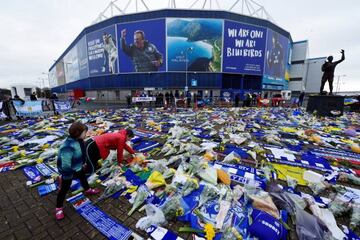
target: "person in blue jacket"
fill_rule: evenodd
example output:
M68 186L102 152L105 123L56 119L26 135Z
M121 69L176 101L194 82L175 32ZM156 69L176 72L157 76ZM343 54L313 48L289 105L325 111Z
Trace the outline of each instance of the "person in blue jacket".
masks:
M83 169L83 165L85 162L85 149L84 140L88 129L87 126L79 122L75 122L70 126L69 131L69 135L64 142L60 148L57 161L57 167L61 175L60 182L60 189L58 193L56 207L56 219L60 220L64 218L63 207L63 203L65 199L66 195L70 188L73 179L78 178L86 194L91 195L97 194L101 191L97 189L90 188L86 178L85 173Z

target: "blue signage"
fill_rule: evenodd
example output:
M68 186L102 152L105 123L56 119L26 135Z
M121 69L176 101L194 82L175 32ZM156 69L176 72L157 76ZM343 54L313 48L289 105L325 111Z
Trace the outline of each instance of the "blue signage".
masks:
M197 85L197 80L195 79L191 79L191 85L192 87L196 87Z
M88 60L87 49L87 45L85 36L80 39L80 40L77 44L77 51L79 66L79 73L80 79L83 79L88 77L89 75Z
M224 39L223 62L223 72L231 72L236 73L258 75L262 75L264 70L264 62L266 39L266 28L258 27L242 23L230 21L225 21L224 28Z

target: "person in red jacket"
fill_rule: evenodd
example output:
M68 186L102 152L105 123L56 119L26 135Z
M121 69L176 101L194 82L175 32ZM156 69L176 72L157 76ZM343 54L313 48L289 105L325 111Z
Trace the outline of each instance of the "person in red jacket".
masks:
M96 136L86 141L86 149L87 161L87 173L92 173L98 168L97 164L98 160L102 159L105 160L108 156L111 150L117 150L117 158L118 164L122 163L123 159L123 151L124 149L131 154L135 154L135 151L125 143L135 136L131 130L127 130L123 129L113 133L106 133L99 136Z

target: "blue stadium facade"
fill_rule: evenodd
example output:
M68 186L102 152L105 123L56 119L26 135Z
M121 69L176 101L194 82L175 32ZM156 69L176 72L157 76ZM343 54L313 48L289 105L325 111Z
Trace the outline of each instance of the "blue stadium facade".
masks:
M241 92L255 92L284 90L288 88L288 71L292 42L291 36L288 32L267 20L246 16L224 11L165 9L161 10L117 16L85 28L58 59L49 69L49 75L52 91L59 93L69 92L74 89L81 89L85 91L112 90L121 90L152 88L163 90L184 90L187 78L189 91L208 90L219 93L224 91ZM93 32L101 32L110 26L114 26L114 41L120 53L121 49L120 42L120 23L130 29L131 23L151 21L163 18L165 29L164 44L159 40L158 45L164 45L163 60L163 71L157 71L139 72L121 71L128 68L125 63L130 59L121 59L122 55L117 56L116 66L117 70L111 74L102 74L100 69L96 74L92 74L91 65L96 65L95 62L102 63L96 56L96 41L89 41ZM212 71L198 71L189 68L185 71L174 71L170 68L177 60L168 59L176 47L169 45L169 19L201 19L205 21L215 19L222 21L222 46L221 55L216 61L212 55L210 63ZM204 24L187 23L185 35L193 34L192 26L200 26L202 32L206 28ZM76 57L70 58L75 54L71 53L72 49L80 46L82 41L83 48L86 48L86 54L77 52ZM145 36L157 35L158 25L154 25L154 29L144 28ZM237 31L234 41L231 37L230 24L238 24ZM208 33L204 33L202 39L207 45L210 41L204 38L211 38ZM282 45L274 42L279 36L286 42ZM280 68L273 65L279 62L279 58L282 58ZM266 36L259 35L255 36L262 29ZM241 31L245 31L247 26L247 35L241 35ZM70 68L76 64L75 70ZM131 32L126 34L132 36ZM101 43L99 49L100 54Z

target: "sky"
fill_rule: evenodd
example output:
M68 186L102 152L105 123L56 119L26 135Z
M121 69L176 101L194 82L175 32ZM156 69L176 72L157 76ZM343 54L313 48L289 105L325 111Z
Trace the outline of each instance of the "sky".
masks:
M82 30L91 24L110 2L110 0L13 0L0 2L0 88L7 88L11 85L18 84L31 84L48 86L47 73L54 60L58 58ZM360 66L359 62L360 50L360 28L358 24L360 20L360 0L346 0L342 1L334 0L255 0L259 4L264 6L277 25L290 32L294 41L308 40L310 45L309 50L309 57L320 57L333 55L337 61L340 57L340 49L346 49L346 60L337 67L335 75L346 75L341 78L340 91L360 91ZM150 9L166 8L169 0L144 0ZM222 9L228 9L237 0L218 0ZM187 8L196 0L177 0L177 7ZM124 8L128 0L117 0L119 8ZM135 0L128 7L130 12L135 11ZM200 8L205 0L198 0L196 7ZM241 11L241 3L232 11ZM212 7L216 6L216 1L212 0ZM140 10L144 9L139 1Z

